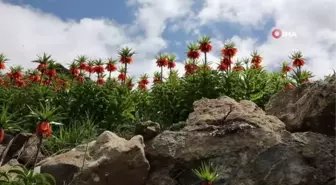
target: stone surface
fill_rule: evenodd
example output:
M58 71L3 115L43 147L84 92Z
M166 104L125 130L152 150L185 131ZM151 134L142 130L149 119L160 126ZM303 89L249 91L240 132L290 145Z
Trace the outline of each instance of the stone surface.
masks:
M300 133L292 134L285 130L285 124L274 116L267 115L253 103L248 101L237 102L230 98L224 97L214 100L204 99L194 102L194 112L190 114L185 128L179 131L165 131L146 144L146 154L151 166L151 172L146 185L187 185L191 184L200 185L199 179L192 173L191 169L196 168L203 162L209 162L215 164L221 177L217 183L219 185L265 185L281 183L281 185L302 185L307 182L317 185L325 185L335 177L333 169L335 165L334 156L335 145L332 138L319 134L309 133Z
M124 185L143 185L147 177L149 169L149 164L144 153L144 145L142 136L138 135L129 140L126 140L109 131L105 131L95 141L77 147L68 152L55 156L46 159L39 164L41 167L41 173L51 173L57 180L57 185L63 185L63 183L68 183L73 179L71 185L109 185L113 184ZM84 155L85 157L85 163L83 167Z
M336 77L334 76L325 80L312 83L304 84L293 89L288 89L280 92L273 96L265 107L266 113L276 116L286 124L286 129L292 132L299 132L310 131L324 134L332 136L335 136L336 124L335 116L336 98Z
M155 122L150 121L146 121L136 125L135 130L135 135L142 135L144 139L144 140L148 140L153 138L159 134L161 130L161 128L159 124Z

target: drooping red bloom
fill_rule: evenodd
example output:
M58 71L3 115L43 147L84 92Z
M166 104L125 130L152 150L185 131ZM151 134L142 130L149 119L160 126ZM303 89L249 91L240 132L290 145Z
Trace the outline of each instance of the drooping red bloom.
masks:
M101 85L104 84L105 80L104 82L104 78L100 77L97 79L97 84Z
M79 76L75 78L75 80L81 83L83 83L85 81L85 77L83 76Z
M293 67L300 67L304 65L305 63L306 62L302 59L294 59L293 63Z
M37 68L39 71L45 71L46 67L47 67L47 63L40 63Z
M146 77L145 79L141 79L140 83L144 84L145 85L149 84L149 81Z
M5 62L0 62L0 70L5 70L6 69Z
M263 59L261 56L256 56L252 58L251 63L254 64L258 65L261 64L261 63Z
M78 76L80 74L80 70L78 68L72 67L72 69L71 67L69 71L75 76Z
M176 67L176 63L173 61L169 61L168 64L168 69L172 69Z
M220 71L224 71L228 70L229 67L230 66L226 64L222 62L222 64L221 62L218 66L218 70Z
M285 88L289 89L293 89L294 87L295 86L290 83L289 83L285 85Z
M57 73L55 69L46 69L45 74L49 77L51 78L56 77Z
M109 72L113 72L117 70L117 66L112 63L108 63L105 69Z
M305 63L305 61L301 52L296 52L290 57L293 61L293 67L300 67L304 65Z
M0 128L0 145L3 141L5 136L5 132L4 128Z
M210 52L212 49L211 41L210 37L206 36L204 37L200 40L197 42L200 44L199 48L201 52L206 53Z
M101 65L96 66L94 68L94 72L98 74L100 74L104 72L104 67Z
M187 54L187 57L191 59L197 59L201 56L200 55L199 51L195 50L191 50L193 51L189 51Z
M133 58L128 56L124 56L120 57L120 62L123 64L131 64L133 62Z
M224 57L221 62L222 63L228 66L231 66L233 62L232 62L231 58L227 57Z
M161 55L157 57L157 59L156 63L158 67L166 67L168 65L168 61L167 56L163 55Z
M22 79L18 79L16 80L15 81L15 85L19 87L24 87L26 85L25 81L21 80Z
M147 90L147 85L141 82L140 81L138 85L139 89L143 90Z
M79 69L82 70L86 70L88 64L85 62L79 64Z
M121 72L118 76L118 80L123 81L126 79L126 74L123 72Z
M258 64L253 64L252 66L251 64L251 69L261 70L263 68L262 65Z
M233 71L243 71L244 69L244 67L239 65L240 66L235 66L233 67Z
M201 43L200 46L200 51L204 53L207 53L211 51L212 49L212 45L209 43Z
M286 73L291 71L292 68L290 66L286 65L284 65L282 69L282 73Z
M85 69L86 71L90 73L94 73L95 71L94 70L94 66L92 65L87 65Z
M231 58L236 55L237 51L237 48L225 48L221 50L222 55L227 57Z
M194 64L190 63L186 63L188 64L185 64L185 68L184 66L186 74L193 74L198 70L198 66Z
M7 73L7 75L10 79L19 80L23 77L23 74L22 73L18 71L13 71L15 72L11 72Z
M30 75L28 78L29 81L32 82L39 82L41 78L41 76L39 75Z
M45 80L43 80L42 83L44 85L49 85L53 82L51 80L47 79Z
M198 59L200 56L199 50L199 46L198 46L195 44L189 44L188 47L187 57L194 60Z
M36 133L38 136L42 136L44 138L50 137L52 134L52 128L50 124L50 122L46 121L42 121L44 122L39 123L36 128Z

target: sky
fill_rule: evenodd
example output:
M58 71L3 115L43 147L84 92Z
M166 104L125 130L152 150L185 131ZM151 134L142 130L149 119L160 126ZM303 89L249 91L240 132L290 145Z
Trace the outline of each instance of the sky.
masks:
M132 76L137 77L142 74L146 73L152 76L154 72L159 70L155 63L155 57L160 53L176 54L178 63L177 68L183 75L183 63L186 58L187 44L196 41L205 35L210 36L214 50L208 55L208 59L213 62L214 68L220 59L220 50L226 42L233 41L238 49L237 59L249 57L253 51L258 51L264 59L263 64L268 70L279 70L283 61L291 62L289 56L296 51L301 51L307 63L305 69L312 71L316 79L332 73L335 68L336 54L336 0L188 0L0 0L0 53L4 53L10 60L9 65L20 65L26 68L37 67L31 61L45 52L51 54L53 58L65 66L71 63L73 59L80 55L85 55L92 59L111 57L117 59L117 51L124 46L131 47L136 53L134 57L134 63L130 65L129 71ZM280 29L283 36L276 40L272 35L273 29Z

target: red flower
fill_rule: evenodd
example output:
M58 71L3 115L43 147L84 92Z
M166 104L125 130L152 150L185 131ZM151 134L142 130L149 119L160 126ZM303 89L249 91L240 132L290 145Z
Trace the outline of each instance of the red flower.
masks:
M244 70L243 66L234 66L233 69L233 71L243 71Z
M4 62L0 62L0 70L5 70L6 69L5 64Z
M43 80L42 83L44 85L50 85L52 81L50 80Z
M126 74L123 72L121 72L118 76L118 80L123 81L126 79Z
M199 58L200 57L199 48L197 45L193 44L189 44L188 46L188 50L187 57L194 60Z
M133 62L133 58L128 56L121 56L120 58L120 62L123 64L131 64Z
M46 63L40 63L37 68L39 71L44 71L46 69L47 65Z
M19 87L24 87L26 85L25 81L18 79L16 80L15 81L15 85Z
M147 85L145 84L140 81L138 87L140 88L138 89L145 90L147 89Z
M51 78L56 76L57 74L56 70L54 69L47 69L45 72L45 74Z
M169 61L168 64L168 69L170 69L175 68L176 64L174 61Z
M0 128L0 145L3 141L5 136L5 130L2 128Z
M141 79L140 83L145 84L145 85L149 84L149 80L147 79Z
M228 42L230 43L225 44L223 49L221 50L221 54L226 57L231 58L236 55L237 52L237 48L235 48L235 44L232 42Z
M229 65L226 64L222 62L222 63L219 64L218 69L220 71L224 71L228 70L229 66Z
M224 57L221 63L222 63L228 66L231 66L233 62L232 61L230 58L226 57Z
M79 68L81 70L86 70L86 69L88 65L86 62L82 62L84 63L80 63Z
M260 56L256 56L252 58L251 62L252 64L256 64L257 65L261 63L263 58Z
M189 51L187 55L189 57L187 58L194 59L198 59L200 57L200 53L198 51L192 50L193 51Z
M166 67L168 65L168 61L167 56L163 55L161 55L157 57L157 61L156 62L158 67Z
M97 79L97 83L100 85L104 84L105 80L104 82L104 78L100 77Z
M77 81L81 83L83 83L85 81L85 77L81 76L78 76L74 79Z
M253 64L251 67L251 69L255 69L260 70L263 68L260 64Z
M105 69L109 72L112 72L117 70L117 68L114 64L110 63L108 63Z
M75 76L78 76L80 74L80 70L77 68L72 67L72 69L71 67L69 71Z
M207 53L211 51L212 49L212 45L209 43L203 43L201 44L200 45L200 50L205 53Z
M289 83L285 85L285 88L289 89L293 89L294 87L295 86Z
M95 71L94 66L90 65L89 65L87 66L86 66L85 70L90 73L94 73L95 72L94 69Z
M133 88L134 87L134 83L132 81L128 81L127 84L127 85L129 88Z
M50 137L52 134L52 129L50 123L48 121L44 121L44 122L39 123L36 128L36 133L38 136L42 136L43 138Z
M302 66L306 63L305 62L303 59L294 59L293 63L293 67L297 67Z
M282 69L282 73L286 73L291 71L292 68L290 66L286 65L284 65Z
M194 64L190 63L186 63L188 64L185 64L185 68L186 74L191 74L195 73L198 69L198 66Z
M104 72L104 67L100 65L94 67L94 72L98 74L100 74Z
M32 82L39 82L41 78L41 76L39 75L30 75L28 78L29 81Z
M290 57L293 61L293 67L300 67L304 65L305 63L303 56L301 52L296 52Z
M206 53L210 52L212 49L211 40L210 42L210 37L206 36L204 37L199 41L198 41L200 45L199 48L201 52Z

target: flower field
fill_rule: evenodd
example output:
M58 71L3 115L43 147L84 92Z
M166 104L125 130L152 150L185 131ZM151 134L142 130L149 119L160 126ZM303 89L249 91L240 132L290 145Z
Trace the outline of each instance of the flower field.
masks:
M153 86L149 88L149 74L142 74L138 80L128 75L128 67L134 62L133 57L137 53L131 48L123 48L118 53L120 58L112 59L89 59L84 56L78 56L67 70L54 60L51 55L43 54L32 62L39 64L37 68L25 71L19 66L14 66L7 68L10 61L5 54L0 54L0 103L1 107L0 130L0 143L3 139L5 133L12 134L22 131L34 132L45 139L46 150L51 153L64 149L70 148L95 137L104 130L110 130L125 136L130 135L133 131L135 124L143 121L150 120L160 123L165 130L175 126L180 121L185 121L192 108L193 101L203 98L216 98L225 94L237 100L247 99L252 100L262 108L272 95L285 88L292 88L309 81L312 76L311 72L304 70L305 60L300 52L294 52L290 58L290 63L279 63L279 72L268 72L263 67L263 58L258 52L252 52L251 57L233 61L233 57L240 53L233 42L227 42L221 50L222 59L215 70L210 67L210 61L207 61L207 53L212 51L211 37L204 37L198 41L189 45L185 63L185 74L181 77L176 73L175 55L161 54L156 57L158 71L153 76ZM163 68L169 69L169 76L163 76ZM112 72L118 72L118 78L111 78ZM133 86L138 82L137 89ZM98 80L91 80L94 76ZM199 57L204 53L204 58Z

